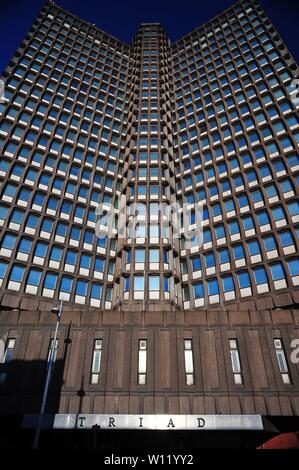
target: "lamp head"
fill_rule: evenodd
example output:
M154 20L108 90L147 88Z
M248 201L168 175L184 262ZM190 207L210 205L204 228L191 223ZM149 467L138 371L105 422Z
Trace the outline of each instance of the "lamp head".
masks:
M60 311L61 310L57 307L55 307L51 309L51 313L53 313L57 315L59 315Z

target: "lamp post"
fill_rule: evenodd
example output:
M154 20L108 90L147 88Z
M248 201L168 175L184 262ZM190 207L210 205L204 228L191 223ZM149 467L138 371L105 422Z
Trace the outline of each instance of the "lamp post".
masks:
M55 333L53 341L51 345L49 360L45 382L44 387L42 401L40 411L38 417L38 421L35 433L33 445L33 449L38 449L39 442L43 417L45 410L46 405L49 386L51 379L53 367L55 363L56 357L55 353L58 333L59 325L62 312L63 300L61 300L60 307L54 307L51 311L51 313L54 313L57 317Z

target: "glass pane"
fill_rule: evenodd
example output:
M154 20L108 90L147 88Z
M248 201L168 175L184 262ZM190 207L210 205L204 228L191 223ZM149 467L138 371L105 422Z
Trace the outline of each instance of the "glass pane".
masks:
M193 385L194 383L194 378L193 374L186 374L186 381L187 385Z
M236 384L242 384L242 378L241 374L237 373L235 374L234 375L234 379Z
M138 377L138 383L142 385L144 385L146 382L146 375L144 374L139 374Z
M152 291L159 291L159 276L149 276L149 290Z
M231 350L230 353L231 357L232 367L234 373L240 373L241 371L240 363L239 359L239 355L237 350Z
M191 350L185 350L184 355L185 353L185 370L187 374L190 373L192 374L194 369L193 368L193 355Z
M137 291L143 291L144 289L144 277L142 276L135 276L134 279L134 290Z
M100 369L101 355L101 351L94 351L93 359L92 370L93 373L99 373Z
M288 369L284 353L284 351L282 350L275 352L277 353L277 357L280 370L281 373L287 373L288 371Z
M146 354L147 354L145 350L141 350L139 351L139 355L138 372L141 374L145 374L146 372Z

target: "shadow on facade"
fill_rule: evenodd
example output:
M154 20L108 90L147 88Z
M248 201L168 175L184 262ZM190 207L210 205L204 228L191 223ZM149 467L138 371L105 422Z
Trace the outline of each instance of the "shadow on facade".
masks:
M200 434L196 431L164 431L87 430L58 430L49 429L41 431L40 448L49 449L65 448L74 449L84 449L115 450L124 451L129 449L144 450L172 450L222 448L254 448L268 439L268 433L234 433L205 432ZM5 381L0 384L0 448L11 449L31 449L34 436L34 429L23 429L22 425L24 414L38 414L40 409L43 388L47 367L47 361L25 361L13 360L7 365ZM59 406L65 362L65 353L63 359L56 361L49 390L46 413L53 415L59 412ZM78 411L80 414L81 402L85 394L82 377L81 387L76 393L80 398Z
M265 442L273 436L272 432L239 431L206 431L202 432L194 431L108 430L58 430L49 429L41 431L40 448L119 450L164 450L221 449L253 449ZM10 449L31 449L35 430L22 428L24 414L39 414L45 379L48 365L47 361L37 360L30 361L18 360L13 360L0 369L0 421L0 448ZM56 360L49 389L46 409L46 413L53 416L59 412L60 399L64 381L64 373L68 349L71 343L69 331L64 343L63 357ZM298 417L293 416L287 417L268 417L280 432L298 431ZM84 387L84 375L81 379L80 389L73 393L79 397L78 413L82 413L82 404L86 391Z
M5 369L1 372L2 380L0 384L0 439L2 448L31 447L33 434L32 431L22 430L22 423L24 414L38 414L40 410L44 384L48 364L47 361L40 361L36 360L30 361L12 360L9 364L5 365ZM64 360L56 361L48 394L46 409L46 413L59 413L60 394L63 383Z
M15 359L6 364L0 364L0 436L2 448L21 447L31 447L33 432L22 429L23 418L25 414L38 414L40 410L46 375L48 368L48 360L36 360L28 361ZM68 348L71 342L70 337L70 327L64 342L63 358L56 359L49 388L45 412L49 414L59 413L61 391L64 381L63 377Z
M47 361L37 361L39 360L30 361L12 360L9 364L5 365L4 371L1 371L0 394L0 414L25 414L23 413L34 414L39 413L43 391L47 368ZM60 392L63 384L63 380L64 360L58 360L55 364L50 384L46 409L46 413L57 413L59 409Z

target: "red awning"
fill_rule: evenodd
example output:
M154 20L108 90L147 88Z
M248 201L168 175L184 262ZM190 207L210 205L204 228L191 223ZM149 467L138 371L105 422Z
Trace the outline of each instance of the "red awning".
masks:
M257 447L257 449L299 449L299 432L292 432L290 433L284 433L277 436L276 436L263 444Z

